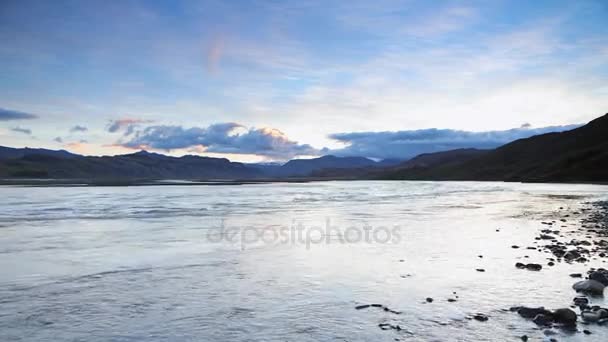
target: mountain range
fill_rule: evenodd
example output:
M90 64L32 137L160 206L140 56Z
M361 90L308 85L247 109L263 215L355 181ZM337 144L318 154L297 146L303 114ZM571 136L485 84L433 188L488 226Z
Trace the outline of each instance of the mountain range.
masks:
M544 134L514 141L492 150L460 149L419 155L407 161L390 160L376 161L362 157L341 157L329 155L311 159L295 159L283 164L247 164L230 161L224 158L215 158L190 155L175 157L143 151L130 154L113 156L83 156L63 150L0 147L0 178L9 179L37 178L52 179L168 179L198 180L227 179L247 180L262 179L268 180L289 178L342 179L425 180L465 180L551 182L608 182L608 113L578 128L564 132Z

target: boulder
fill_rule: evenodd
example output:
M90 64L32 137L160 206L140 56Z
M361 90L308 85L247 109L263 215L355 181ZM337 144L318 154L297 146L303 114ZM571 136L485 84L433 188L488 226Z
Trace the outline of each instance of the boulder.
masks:
M578 292L583 292L595 295L603 295L603 291L605 287L603 284L595 280L590 279L590 280L579 281L573 285L573 289L577 291Z
M608 286L608 271L604 270L598 270L589 274L589 279L597 281L601 283L605 286Z
M533 318L533 322L538 325L541 326L550 326L553 320L553 317L549 315L545 314L538 314Z
M566 308L561 308L563 309L558 309L553 312L553 320L557 323L564 325L571 326L576 324L577 319L577 315L573 310Z
M511 308L511 311L515 311L521 316L524 318L532 319L533 318L540 314L547 315L551 316L551 312L547 310L543 307L534 308L522 307L514 307L516 308Z

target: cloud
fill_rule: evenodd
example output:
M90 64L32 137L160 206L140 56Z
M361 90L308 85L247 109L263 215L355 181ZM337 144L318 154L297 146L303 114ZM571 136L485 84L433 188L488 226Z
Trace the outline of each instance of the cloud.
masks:
M124 119L111 120L107 127L107 131L111 133L115 133L120 131L125 130L124 136L131 135L139 124L152 123L152 120L148 120L128 118L122 118Z
M23 128L19 127L15 127L11 129L11 131L25 134L30 135L31 135L32 132L31 129Z
M279 159L287 159L295 156L310 155L317 155L322 152L307 144L301 144L291 140L279 130L271 128L248 128L237 123L219 123L204 127L184 128L180 126L168 126L162 125L150 126L136 132L130 140L118 144L124 147L131 148L145 148L165 150L184 149L204 151L210 153L222 153L259 155Z
M22 112L1 108L0 109L0 121L19 120L25 120L34 119L38 118L38 116L34 114Z
M387 158L408 159L423 153L430 153L462 148L492 149L512 141L540 134L570 130L581 125L569 125L567 126L556 126L537 128L524 127L500 131L491 131L475 132L447 129L429 129L398 131L338 133L328 136L332 139L348 144L346 147L330 151L331 154L343 156L360 156L383 159Z
M77 125L70 128L70 132L72 133L79 132L85 132L89 129L88 128L84 126Z
M60 137L55 137L57 138L53 139L53 141L60 143L63 143L63 139Z

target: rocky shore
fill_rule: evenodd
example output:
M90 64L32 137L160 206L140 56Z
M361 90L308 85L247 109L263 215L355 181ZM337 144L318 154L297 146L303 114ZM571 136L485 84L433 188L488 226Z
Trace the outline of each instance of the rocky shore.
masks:
M601 202L586 203L576 211L561 206L553 215L552 219L540 221L538 234L528 246L511 245L510 248L527 253L534 252L542 254L534 260L547 260L543 263L528 263L516 262L513 266L524 271L532 271L542 278L544 269L553 267L562 262L587 268L585 273L564 273L563 276L572 279L572 301L563 303L561 307L548 308L544 306L532 307L520 306L498 309L500 312L517 314L522 320L522 324L530 324L536 327L537 335L528 334L519 336L522 341L535 340L558 341L560 336L569 335L593 335L596 329L608 329L608 308L603 299L605 289L608 285L608 270L600 267L595 268L588 266L605 263L608 256L608 201ZM392 314L401 315L400 311L393 310L382 304L363 304L356 306L357 310L377 308ZM403 325L381 323L377 326L383 330L393 330L399 332L406 332L409 336L416 333L407 330ZM471 313L465 318L471 321L485 322L491 320L491 316L483 313ZM431 304L435 301L431 296L421 300L421 304ZM455 291L453 298L448 298L447 302L454 303L458 298ZM485 269L478 268L473 271L485 272ZM534 293L530 293L530 299L536 298ZM530 258L529 254L521 256L525 258ZM483 259L483 255L478 255L478 259ZM502 230L496 229L497 234Z
M561 206L559 216L556 220L541 222L549 228L541 230L534 243L529 249L548 254L546 258L548 266L553 266L557 263L579 263L586 266L590 261L598 261L604 263L608 253L608 202L586 203L586 208L570 213ZM603 297L605 288L608 284L608 270L601 268L589 268L585 274L577 273L566 275L574 279L582 278L586 279L575 281L572 286L573 298L572 303L564 303L564 307L552 310L541 307L532 308L528 307L513 307L509 309L540 327L548 329L542 331L544 335L554 335L553 329L564 329L575 333L592 334L592 330L597 326L605 325L604 329L608 327L608 309L599 305L590 305L591 301ZM529 264L515 263L517 268L529 268ZM540 270L542 265L537 265L532 269ZM522 336L522 340L528 340L528 336ZM574 224L567 223L574 219Z

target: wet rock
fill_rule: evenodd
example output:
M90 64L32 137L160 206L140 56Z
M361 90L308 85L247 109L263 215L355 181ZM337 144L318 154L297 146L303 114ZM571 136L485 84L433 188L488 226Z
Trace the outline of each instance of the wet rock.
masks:
M558 309L553 312L553 320L557 323L564 325L569 326L575 325L577 320L577 315L573 310L566 308L562 308L564 309Z
M518 262L514 266L520 269L527 269L533 271L539 271L542 269L542 265L533 263L525 264Z
M608 271L603 269L599 269L599 270L593 272L589 274L589 279L597 281L601 283L605 286L608 286Z
M535 316L532 321L536 324L540 326L550 326L553 320L553 317L549 315L545 314L539 314Z
M551 313L551 312L547 310L543 307L534 308L522 307L514 307L509 310L514 311L516 311L521 317L531 319L535 317L540 314L549 315L550 317Z
M573 298L573 302L576 306L580 307L584 307L588 305L589 303L589 299L585 297L581 296L580 296Z
M480 313L478 313L474 315L473 318L474 319L478 321L483 322L488 321L489 317L485 315Z
M600 322L603 320L608 319L608 309L600 308L595 308L597 309L586 310L581 313L581 316L584 321L593 323L596 322Z
M581 257L580 253L575 250L572 250L567 252L563 255L564 260L571 261L577 259Z
M583 292L595 295L603 295L603 291L605 287L603 284L595 280L583 280L585 281L580 281L576 283L573 285L573 289L578 292Z

